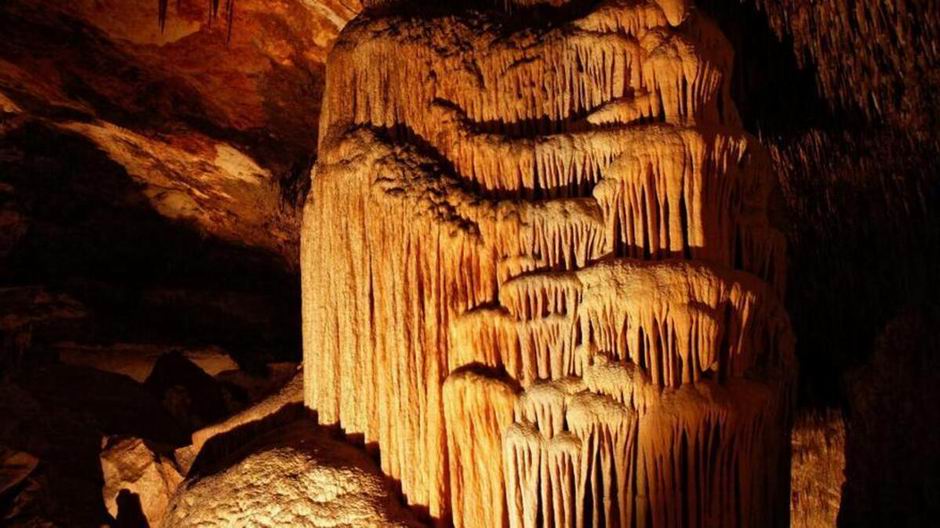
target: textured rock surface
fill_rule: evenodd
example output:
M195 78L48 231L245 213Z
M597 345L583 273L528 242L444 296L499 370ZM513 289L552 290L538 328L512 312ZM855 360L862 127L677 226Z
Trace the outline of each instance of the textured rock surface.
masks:
M192 436L192 443L190 448L194 453L198 454L206 442L212 438L248 424L260 421L275 414L286 406L302 403L303 399L302 385L303 381L303 374L298 372L285 384L278 391L252 406L224 420L194 432Z
M6 42L0 54L0 89L6 114L19 110L18 121L39 117L48 118L71 133L86 137L126 170L156 212L170 219L186 221L202 233L275 253L290 262L296 262L296 217L290 197L300 191L292 187L313 155L322 71L327 47L350 14L341 4L287 0L275 2L240 2L236 20L242 31L227 42L224 26L210 24L202 9L184 1L175 5L167 29L161 33L156 18L156 5L152 1L43 3L16 0L4 3L0 18Z
M554 12L545 26L494 11L423 16L365 13L346 26L329 58L318 159L305 212L301 255L304 302L306 400L324 423L336 423L380 446L383 470L400 481L407 500L458 526L613 525L774 525L786 517L785 468L794 365L788 320L776 295L784 289L783 237L769 225L766 208L772 182L767 155L754 139L744 134L728 93L732 58L731 49L711 21L686 5L608 1L578 13ZM493 466L501 445L503 469Z
M234 23L238 29L228 41L225 25L209 20L203 4L189 1L173 3L163 32L158 25L156 3L149 0L111 1L85 0L67 3L18 1L5 2L2 19L7 40L0 57L0 90L11 107L47 115L63 110L94 115L104 121L92 128L117 126L133 130L141 141L168 142L170 146L195 148L215 142L255 159L270 172L267 179L287 178L293 164L312 155L322 75L327 48L358 5L329 1L278 0L273 2L240 0ZM170 162L175 160L157 151L155 157Z
M792 528L822 528L835 526L842 499L842 490L845 479L845 453L846 431L841 414L832 410L824 412L810 412L800 413L794 423L791 439L792 455L790 516Z
M102 492L106 507L113 517L118 518L121 494L131 494L139 500L141 510L150 526L161 526L164 514L172 496L184 478L172 457L172 449L150 444L139 438L109 438L101 454L101 462L104 485Z
M272 431L251 443L230 458L227 463L205 475L188 479L175 497L163 525L170 527L241 525L353 528L358 527L420 526L409 511L401 505L391 485L365 453L333 437L307 418Z

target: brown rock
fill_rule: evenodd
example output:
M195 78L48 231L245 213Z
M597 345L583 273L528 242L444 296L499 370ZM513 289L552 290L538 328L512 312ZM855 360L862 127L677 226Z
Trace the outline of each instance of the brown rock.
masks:
M172 455L172 449L131 437L112 437L107 439L101 454L101 466L104 479L102 494L109 513L120 521L122 516L132 515L131 511L121 511L122 503L126 504L123 508L132 508L135 496L140 509L150 526L160 526L167 507L173 494L183 479Z
M223 386L215 379L189 360L179 351L171 351L159 357L144 384L147 389L163 402L164 406L180 423L185 424L191 431L221 419L229 413L230 407Z
M193 477L186 480L173 500L163 525L172 528L250 524L278 526L356 528L361 527L420 526L411 513L402 506L391 485L365 453L331 437L329 432L304 419L270 432L252 442L231 456L226 464L206 475Z
M10 449L0 445L0 498L5 497L8 492L20 484L31 474L38 464L38 459L29 453Z
M69 342L58 342L53 347L60 361L66 364L85 366L127 376L140 383L145 382L159 359L166 352L168 347L163 345L136 343L116 343L108 345L98 345ZM211 376L239 368L235 361L219 347L210 346L206 347L177 347L185 359L191 362Z
M805 412L798 415L791 434L792 454L790 518L792 528L827 528L835 526L841 503L843 485L845 481L845 428L841 413L830 410L825 412Z
M201 429L193 433L191 448L196 455L200 452L204 444L214 437L218 436L242 426L252 423L260 422L266 418L275 414L286 406L303 403L303 375L294 368L295 374L280 390L252 406L220 422Z
M102 121L93 123L63 123L61 128L88 137L114 161L121 165L134 180L141 185L140 191L149 201L155 211L168 219L190 222L206 234L228 241L262 248L289 258L295 240L293 212L282 207L281 192L274 177L269 170L260 167L256 161L231 144L214 141L200 134L178 134L169 138L158 138L138 133Z
M143 186L142 191L157 212L170 219L190 222L204 234L271 251L290 264L296 264L298 218L293 203L305 190L303 179L314 155L323 68L328 47L359 5L333 1L278 0L274 1L242 0L238 4L230 40L222 22L211 23L202 4L172 2L166 27L161 30L153 0L36 3L28 0L14 0L0 5L0 32L6 37L0 60L0 120L15 114L17 122L51 115L51 122L89 138ZM8 127L0 121L0 132Z

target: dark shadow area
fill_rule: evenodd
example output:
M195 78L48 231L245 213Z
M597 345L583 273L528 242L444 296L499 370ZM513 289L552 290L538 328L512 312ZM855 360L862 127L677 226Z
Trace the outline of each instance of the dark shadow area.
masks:
M850 395L846 444L846 479L839 516L839 526L880 526L917 527L934 525L940 514L940 398L940 308L920 306L911 308L890 322L876 343L876 351L872 361L849 374L847 384Z
M110 522L102 497L103 477L99 456L103 436L122 434L178 445L188 441L188 437L156 400L139 384L123 376L86 368L56 365L22 368L12 376L2 377L0 384L0 444L34 455L40 462L21 489L0 507L0 519L13 525L47 522L54 526L97 527Z
M150 374L143 384L146 389L163 402L163 406L189 431L194 431L202 427L224 419L230 412L223 386L201 368L186 359L180 351L174 350L158 358Z
M778 151L785 172L779 174L782 192L774 198L775 222L788 238L787 306L797 338L797 352L800 362L800 402L802 406L832 406L846 403L840 379L850 369L869 359L877 333L907 304L940 300L930 263L936 261L940 218L927 206L940 197L935 174L940 171L932 145L914 143L906 131L893 129L888 123L870 122L860 110L831 104L818 94L814 66L798 67L791 39L778 40L763 14L752 4L704 0L696 4L716 20L735 50L735 72L732 81L732 95L746 128Z
M74 298L92 311L91 322L72 338L86 342L106 343L120 341L221 346L248 368L264 360L298 360L300 356L299 327L299 279L276 255L202 236L186 224L159 216L126 171L85 139L39 122L27 123L5 137L0 167L5 183L14 187L18 207L28 219L28 230L0 267L0 286L41 285Z
M779 40L769 25L765 15L750 2L727 3L720 0L701 0L696 2L696 6L716 22L734 50L734 73L731 82L731 94L746 130L759 136L766 142L801 134L811 128L845 128L851 125L864 125L862 117L832 106L819 94L816 84L816 72L812 66L802 68L798 65L790 36Z
M261 419L241 425L229 431L216 435L205 443L193 463L188 474L191 478L201 478L213 475L238 462L253 452L244 448L254 440L267 433L292 422L303 419L307 419L315 423L315 414L300 404L288 404L277 411Z
M927 526L937 519L940 491L937 447L940 402L937 335L940 282L935 278L940 249L940 192L937 129L918 128L924 122L936 122L937 108L906 122L903 115L870 120L861 109L824 100L817 91L815 66L798 67L790 39L778 40L763 14L752 5L708 0L697 3L716 19L737 52L732 94L746 126L774 150L780 181L776 222L788 238L788 283L786 303L797 339L797 354L800 362L799 401L802 408L841 407L846 420L846 480L839 518L839 526ZM916 90L925 81L898 76L900 83Z
M113 526L116 528L149 528L149 524L142 510L140 498L137 494L133 493L126 489L122 489L119 493L116 500L117 501L118 513Z
M3 524L46 522L61 526L96 527L111 522L102 499L103 475L99 458L103 436L126 435L177 446L188 443L191 423L183 423L165 407L166 391L152 391L127 377L90 368L57 363L54 344L67 341L103 347L124 343L166 346L166 350L205 346L220 347L250 372L262 372L267 361L300 359L299 280L280 256L200 235L192 226L157 215L133 178L89 141L41 120L32 120L5 134L0 149L0 189L23 220L23 230L0 260L0 309L28 321L11 336L0 326L0 443L36 456L41 462L28 483L0 513ZM232 403L215 392L208 401L204 391L189 390L189 399L202 423L220 418L222 408ZM188 379L174 371L165 384ZM152 385L160 389L159 375Z

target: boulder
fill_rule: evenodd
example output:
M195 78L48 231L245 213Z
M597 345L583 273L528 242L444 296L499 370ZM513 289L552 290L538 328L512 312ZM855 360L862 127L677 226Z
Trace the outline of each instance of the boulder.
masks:
M205 526L237 526L242 525L351 528L357 527L421 526L397 497L390 482L364 452L332 436L329 430L320 428L308 417L271 431L247 445L219 466L185 481L174 498L164 519L164 526L170 528Z
M102 494L106 506L110 514L118 519L137 514L132 505L139 504L140 511L150 526L160 526L165 511L173 494L183 478L172 455L172 448L148 442L139 438L131 437L112 437L107 439L100 457L104 483Z
M188 359L180 351L176 350L165 354L157 360L152 371L144 383L148 390L163 403L164 407L182 424L193 430L222 419L230 412L231 405L223 387L220 383Z

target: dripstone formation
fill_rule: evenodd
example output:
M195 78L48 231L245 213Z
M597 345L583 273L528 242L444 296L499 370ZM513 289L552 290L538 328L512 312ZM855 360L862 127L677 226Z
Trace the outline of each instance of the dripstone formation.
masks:
M599 526L778 526L786 523L790 405L795 368L788 320L780 302L784 275L784 240L768 223L766 208L773 180L765 150L743 131L728 92L734 53L715 25L682 0L607 0L589 8L557 2L445 13L420 9L368 9L345 28L328 60L318 160L304 217L302 249L306 402L325 424L336 424L380 448L382 470L399 481L406 499L444 523L470 527Z

